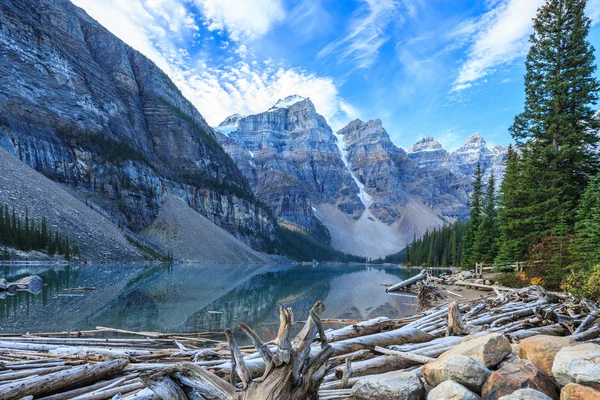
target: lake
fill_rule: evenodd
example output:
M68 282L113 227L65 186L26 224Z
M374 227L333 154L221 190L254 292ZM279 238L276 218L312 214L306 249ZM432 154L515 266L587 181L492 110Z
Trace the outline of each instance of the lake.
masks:
M152 331L165 333L219 331L229 328L235 329L240 322L246 322L266 338L275 336L278 326L278 307L283 304L293 309L295 321L305 320L312 305L319 299L327 306L322 318L364 319L380 316L399 318L417 312L417 297L407 294L400 295L386 294L384 284L392 284L417 274L419 270L387 266L332 264L264 267L246 266L175 264L159 265L59 265L37 266L0 266L0 277L12 281L28 275L38 274L46 284L39 294L21 292L0 299L0 333L50 332L54 331L87 330L100 326L140 331ZM89 291L66 290L75 287L94 287Z

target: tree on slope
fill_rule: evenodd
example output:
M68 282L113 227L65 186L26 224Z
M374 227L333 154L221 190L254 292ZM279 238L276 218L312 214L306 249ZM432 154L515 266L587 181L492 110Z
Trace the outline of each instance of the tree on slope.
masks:
M590 19L585 16L586 0L549 0L538 11L534 24L534 31L530 38L531 46L526 62L525 88L526 98L524 111L516 117L510 130L519 154L511 161L519 172L510 177L518 200L507 193L507 181L503 185L501 198L502 244L501 254L523 259L527 249L549 235L563 222L572 230L575 222L575 209L590 177L594 175L598 167L598 156L596 152L598 122L593 118L595 110L591 107L598 99L599 82L594 76L595 67L594 50L586 39L590 28Z

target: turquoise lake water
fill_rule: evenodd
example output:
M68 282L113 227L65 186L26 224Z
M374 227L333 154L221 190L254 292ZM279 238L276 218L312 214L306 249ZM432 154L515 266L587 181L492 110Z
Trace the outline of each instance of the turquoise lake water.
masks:
M333 264L264 267L252 266L175 264L171 265L90 265L6 266L0 267L0 277L12 281L31 274L38 274L46 284L40 293L19 292L13 295L0 297L0 333L46 332L93 329L98 326L140 331L171 332L188 332L221 331L227 328L235 329L240 322L246 322L266 337L274 336L278 326L278 305L292 307L296 321L305 320L312 305L319 299L327 306L322 318L361 319L382 316L396 318L414 314L417 310L417 298L409 294L397 295L386 294L384 284L391 284L417 274L420 270L386 266ZM78 291L64 290L76 287L94 287L91 291Z

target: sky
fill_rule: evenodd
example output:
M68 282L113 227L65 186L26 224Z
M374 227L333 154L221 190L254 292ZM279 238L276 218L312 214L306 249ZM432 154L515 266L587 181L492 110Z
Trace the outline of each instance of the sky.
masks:
M490 144L508 145L511 141L508 128L523 106L524 96L523 86L524 64L533 17L544 0L171 0L72 0L119 38L148 57L164 70L211 125L215 126L233 113L245 115L266 111L280 99L293 94L309 97L335 131L357 117L364 121L379 118L395 144L407 149L421 137L433 136L448 150L454 150L476 131ZM596 49L600 47L600 0L589 0L587 12L593 23L589 39Z

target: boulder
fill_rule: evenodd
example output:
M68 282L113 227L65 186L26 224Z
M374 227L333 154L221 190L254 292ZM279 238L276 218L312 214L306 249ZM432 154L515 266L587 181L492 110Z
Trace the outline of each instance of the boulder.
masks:
M424 388L422 383L415 372L403 372L395 371L371 377L366 377L357 381L352 388L352 395L354 399L371 400L421 400L424 395Z
M570 383L563 388L560 395L560 400L600 400L600 392L590 387L574 383Z
M462 385L475 392L480 393L482 387L492 372L482 364L474 359L470 357L462 355L453 355L444 358L440 358L423 366L422 371L425 380L430 386L435 387L445 381L452 380Z
M520 358L529 360L533 363L545 373L550 376L552 376L552 368L555 356L563 347L577 345L576 341L568 337L560 337L544 335L538 335L521 340L518 346L518 353Z
M497 333L493 333L483 336L468 338L460 344L442 354L439 358L455 355L462 355L470 357L482 364L489 369L501 362L507 355L511 354L512 350L510 342L504 335Z
M482 400L479 396L471 391L465 387L454 381L449 380L443 382L431 390L427 396L427 400Z
M482 390L482 398L485 400L496 400L503 396L511 394L520 389L530 388L541 392L554 399L558 398L557 394L552 381L549 377L529 360L522 360L518 359L510 363L506 363L499 369L491 374Z
M528 388L526 389L521 389L514 392L512 394L500 397L499 400L553 400L543 393L533 389Z
M577 383L588 386L591 386L600 391L600 345L589 343L574 346L564 347L556 354L552 369L552 373L558 385L562 387L572 383Z
M474 275L472 272L468 271L461 271L463 272L459 273L458 277L460 280L469 279L473 277Z

